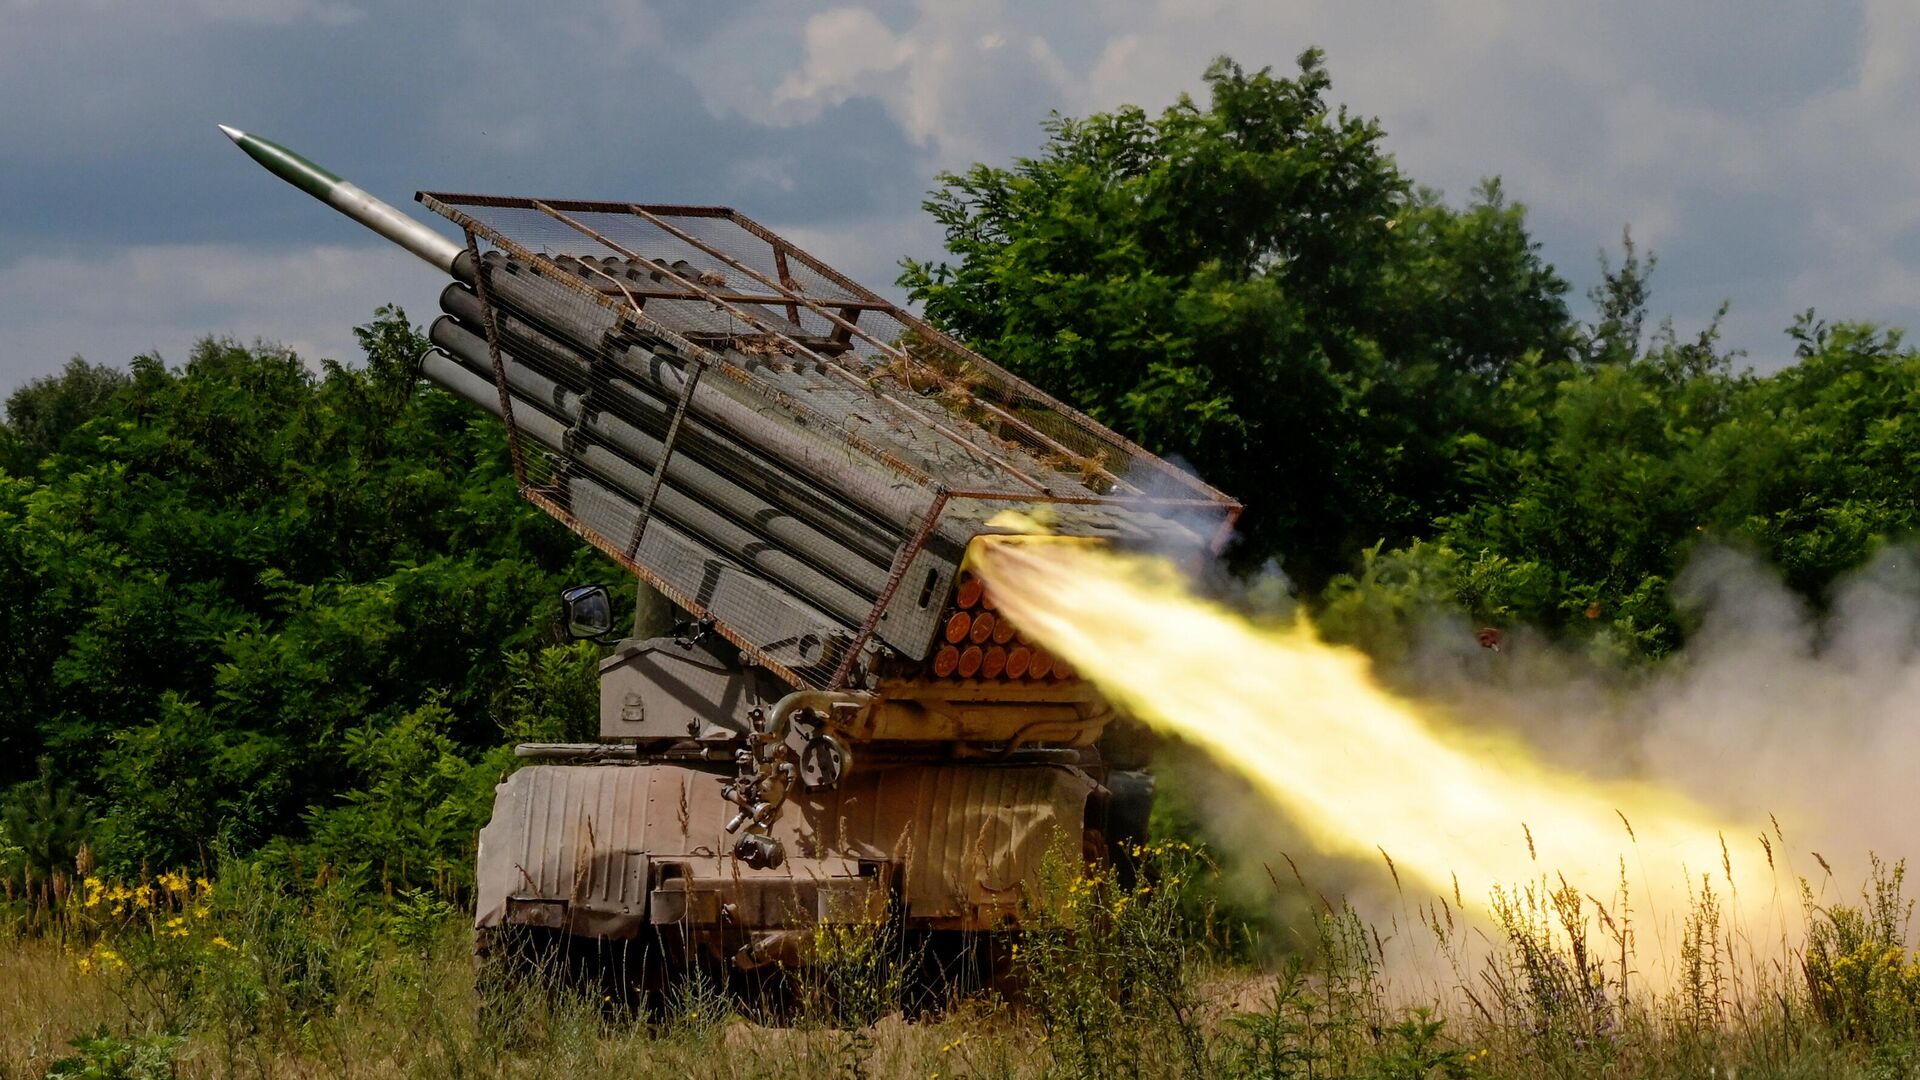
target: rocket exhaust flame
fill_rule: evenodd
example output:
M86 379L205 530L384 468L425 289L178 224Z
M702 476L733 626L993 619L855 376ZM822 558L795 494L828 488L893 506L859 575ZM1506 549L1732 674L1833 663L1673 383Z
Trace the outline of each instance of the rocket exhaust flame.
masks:
M1611 896L1626 867L1635 868L1634 908L1657 915L1681 912L1706 876L1723 897L1731 884L1737 906L1773 904L1774 880L1758 859L1730 859L1727 844L1753 834L1676 793L1639 782L1595 779L1549 765L1517 741L1455 727L1376 683L1362 654L1323 642L1304 621L1281 627L1261 626L1190 592L1169 563L1077 544L1035 543L1016 537L982 537L971 559L1005 616L1138 719L1197 745L1245 778L1326 854L1377 860L1385 852L1418 900L1454 893L1484 913L1490 891L1556 876L1595 898Z

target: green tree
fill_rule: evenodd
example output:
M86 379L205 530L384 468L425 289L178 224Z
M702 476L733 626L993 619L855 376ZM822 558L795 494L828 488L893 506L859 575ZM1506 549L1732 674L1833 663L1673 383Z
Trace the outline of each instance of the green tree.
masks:
M1717 321L1690 342L1663 326L1645 355L1624 361L1535 363L1515 368L1501 391L1503 439L1465 439L1461 473L1475 495L1469 504L1445 516L1434 540L1460 556L1462 594L1480 614L1565 629L1594 626L1628 655L1661 655L1680 642L1684 628L1668 594L1668 584L1702 542L1748 545L1783 570L1790 584L1816 602L1835 578L1920 526L1920 491L1910 481L1920 463L1920 355L1903 346L1900 334L1857 323L1828 328L1808 315L1792 331L1800 343L1798 363L1765 377L1739 371L1717 344ZM1465 571L1494 563L1501 573L1477 575L1469 591Z
M126 371L90 363L78 356L69 359L59 373L35 379L9 394L5 407L5 424L0 427L0 470L19 475L32 475L43 459L54 452L69 438L78 438L83 425L106 408L116 394L124 390L130 381Z
M1533 351L1561 356L1572 344L1562 282L1540 258L1518 207L1491 181L1460 211L1407 181L1383 149L1380 127L1326 103L1330 80L1318 51L1308 51L1291 79L1218 60L1207 72L1208 104L1184 98L1156 117L1130 106L1083 119L1053 118L1043 152L1004 168L983 164L943 178L926 205L945 231L950 262L907 262L901 279L932 320L1012 369L1160 452L1183 458L1209 480L1248 501L1240 558L1249 562L1282 555L1294 576L1312 585L1382 536L1397 544L1418 535L1461 495L1449 468L1454 437L1475 429L1487 399L1513 364Z
M21 869L28 877L45 883L55 874L73 875L76 870L76 857L86 840L90 822L87 804L71 786L57 782L48 761L41 760L37 779L16 786L0 804L0 836L10 850L15 866L0 865L0 873Z
M373 781L358 744L434 705L433 733L455 754L478 762L500 744L499 703L533 668L518 656L558 643L556 592L567 582L616 579L620 572L518 496L498 423L417 380L416 363L426 343L399 311L385 310L359 332L365 364L315 369L284 349L205 340L179 368L141 357L110 393L85 394L98 372L75 368L33 386L34 416L66 415L58 441L39 440L33 472L0 475L0 785L26 779L21 770L45 754L54 784L71 786L96 808L100 858L119 867L197 863L215 848L246 853L280 836L300 840L320 808Z

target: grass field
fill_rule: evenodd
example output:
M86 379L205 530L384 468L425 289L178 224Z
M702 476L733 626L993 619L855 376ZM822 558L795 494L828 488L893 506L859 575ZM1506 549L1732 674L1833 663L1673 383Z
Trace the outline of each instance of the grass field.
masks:
M1920 965L1907 948L1902 866L1880 867L1857 905L1808 908L1804 944L1778 960L1755 959L1708 900L1687 917L1671 987L1655 991L1635 973L1632 928L1608 921L1570 891L1521 891L1484 930L1485 955L1414 991L1383 974L1392 947L1350 912L1327 908L1296 948L1263 965L1222 944L1224 930L1204 899L1211 886L1204 860L1171 845L1154 853L1154 885L1127 889L1109 878L1068 875L1018 944L1008 994L978 994L911 1021L898 1008L914 958L880 925L817 933L811 974L794 982L791 1007L779 1023L753 1023L750 1008L696 982L675 993L651 1022L611 1005L597 990L499 990L476 973L466 921L450 904L418 892L370 902L328 887L292 888L237 865L213 882L174 874L135 884L86 879L10 902L0 943L0 1077L338 1076L1091 1077L1894 1077L1920 1074ZM1445 954L1469 931L1436 918L1430 943Z

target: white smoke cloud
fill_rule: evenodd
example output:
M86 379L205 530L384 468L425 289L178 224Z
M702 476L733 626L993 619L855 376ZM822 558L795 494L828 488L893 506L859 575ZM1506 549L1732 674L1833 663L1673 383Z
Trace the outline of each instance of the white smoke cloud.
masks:
M1791 939L1801 921L1799 886L1803 880L1821 903L1856 901L1874 854L1890 862L1920 855L1920 800L1914 799L1912 775L1920 758L1920 552L1895 545L1837 583L1820 607L1809 605L1757 556L1725 547L1701 551L1674 584L1676 600L1691 628L1685 649L1652 668L1621 669L1525 629L1510 634L1500 654L1481 648L1471 623L1455 612L1431 611L1409 655L1375 667L1378 678L1452 727L1513 733L1561 770L1584 777L1640 780L1686 796L1715 816L1750 830L1724 836L1730 860L1756 871L1771 857L1777 896L1744 898L1739 908L1759 941ZM1171 789L1198 811L1204 832L1227 856L1229 894L1241 903L1275 904L1278 924L1296 934L1320 899L1351 902L1387 935L1415 948L1432 945L1419 909L1435 898L1397 888L1384 860L1326 857L1229 766L1175 745L1156 765ZM1389 962L1401 979L1430 976L1389 948ZM1660 962L1649 931L1641 941L1650 966ZM1720 868L1690 867L1722 886ZM1308 888L1294 888L1294 865Z

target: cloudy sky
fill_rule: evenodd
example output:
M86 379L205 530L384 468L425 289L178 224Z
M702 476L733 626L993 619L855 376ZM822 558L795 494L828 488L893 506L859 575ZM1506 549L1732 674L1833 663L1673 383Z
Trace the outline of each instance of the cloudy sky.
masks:
M891 280L898 257L938 251L918 204L936 171L1033 151L1049 110L1078 114L1130 101L1157 109L1192 89L1214 55L1285 69L1308 44L1327 48L1337 98L1385 123L1389 148L1412 176L1457 198L1494 173L1527 205L1547 254L1583 291L1624 224L1660 256L1654 307L1689 329L1730 298L1729 336L1762 369L1783 363L1794 311L1920 326L1920 5L1908 0L1615 0L1455 0L1116 0L1104 3L895 2L840 6L791 1L588 0L540 5L473 0L458 5L335 0L0 0L0 393L78 354L111 363L151 349L175 361L205 332L278 340L314 355L353 357L350 327L389 300L425 321L437 287L432 273L259 171L216 132L222 121L280 140L398 204L419 188L733 204L876 286Z

